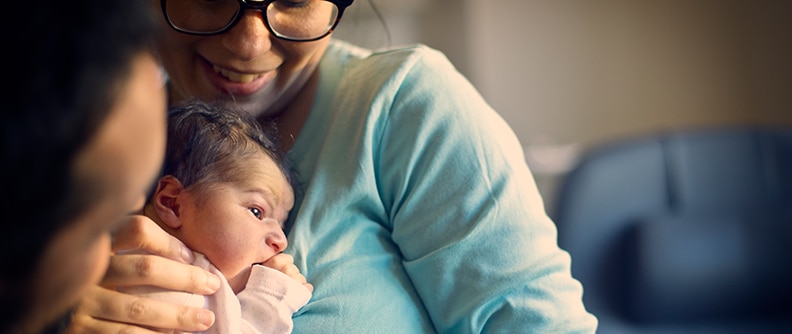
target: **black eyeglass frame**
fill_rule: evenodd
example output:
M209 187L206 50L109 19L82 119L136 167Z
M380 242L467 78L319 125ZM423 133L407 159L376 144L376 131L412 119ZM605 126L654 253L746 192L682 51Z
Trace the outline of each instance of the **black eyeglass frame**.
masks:
M171 28L178 32L191 35L204 36L208 36L220 34L226 32L235 26L241 19L245 10L249 9L259 11L265 26L272 35L279 39L295 42L306 42L315 41L324 38L334 31L340 20L346 8L352 4L355 0L320 0L323 1L328 1L334 4L338 9L338 15L329 30L325 33L315 38L303 39L297 39L284 36L274 31L271 27L265 12L267 7L272 3L280 0L270 0L258 1L254 4L246 0L237 0L240 8L233 20L224 27L216 31L204 32L199 32L182 29L174 25L167 13L166 6L167 0L161 0L161 7L165 20Z

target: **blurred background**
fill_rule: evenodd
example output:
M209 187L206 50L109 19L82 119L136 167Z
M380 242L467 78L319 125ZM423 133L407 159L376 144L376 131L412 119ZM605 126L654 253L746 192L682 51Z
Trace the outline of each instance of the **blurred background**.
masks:
M600 333L792 333L792 149L792 0L357 0L348 10L335 36L372 49L420 43L442 50L513 128L520 140L548 210L559 230L559 244L572 255L572 274L583 283L586 307L600 319Z
M558 182L569 169L581 151L607 141L665 130L741 124L792 125L792 1L783 0L412 0L357 0L346 12L335 36L373 49L415 43L423 43L443 51L472 82L490 103L512 126L520 139L548 207L552 207ZM382 20L372 8L372 4L378 7Z

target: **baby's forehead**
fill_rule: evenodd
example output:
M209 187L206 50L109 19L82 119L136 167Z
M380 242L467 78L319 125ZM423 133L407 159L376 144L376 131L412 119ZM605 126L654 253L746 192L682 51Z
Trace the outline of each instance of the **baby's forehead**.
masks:
M255 178L265 176L276 176L274 174L278 174L278 176L283 176L279 166L275 160L268 154L261 150L252 150L235 158L231 163L235 165L235 169L243 171L245 175ZM272 173L273 170L278 171L281 173Z
M232 162L233 166L229 172L233 175L228 175L232 180L248 184L265 184L274 186L276 185L280 187L284 183L291 191L291 187L286 176L274 159L267 154L262 152L250 154L245 156Z

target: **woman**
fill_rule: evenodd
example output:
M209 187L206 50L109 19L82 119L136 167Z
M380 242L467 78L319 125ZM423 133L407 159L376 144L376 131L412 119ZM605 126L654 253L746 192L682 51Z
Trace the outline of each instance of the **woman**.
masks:
M214 1L210 6L194 0L162 0L163 19L170 27L159 45L159 55L170 77L170 100L178 101L194 96L233 103L264 121L275 120L282 141L306 186L291 215L288 228L289 255L315 288L312 300L294 318L294 332L512 332L517 331L594 332L597 320L586 311L581 300L582 286L570 276L568 254L557 247L555 227L544 212L543 205L514 133L440 52L420 46L373 53L329 38L350 0L266 1L254 4L235 0ZM99 307L79 314L82 319L108 319L128 323L167 325L188 330L202 330L201 326L182 319L192 319L194 310L144 301L98 289L85 302L105 301L110 306L133 302L146 311L132 317L123 313L102 312ZM117 255L112 258L110 274L127 284L158 283L173 272L186 273L183 265L157 257L134 261ZM134 273L133 261L155 263L139 281ZM130 234L122 237L144 241L156 252L167 247L150 242L148 235ZM195 280L185 279L168 287L197 290ZM93 328L125 324L91 321Z

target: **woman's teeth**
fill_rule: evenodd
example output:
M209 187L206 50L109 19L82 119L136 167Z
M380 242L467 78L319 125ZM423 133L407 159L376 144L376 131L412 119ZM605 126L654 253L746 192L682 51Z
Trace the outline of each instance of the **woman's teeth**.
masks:
M254 74L245 74L227 70L220 68L213 64L213 69L215 72L220 74L231 81L239 83L248 83L256 79L258 75Z

